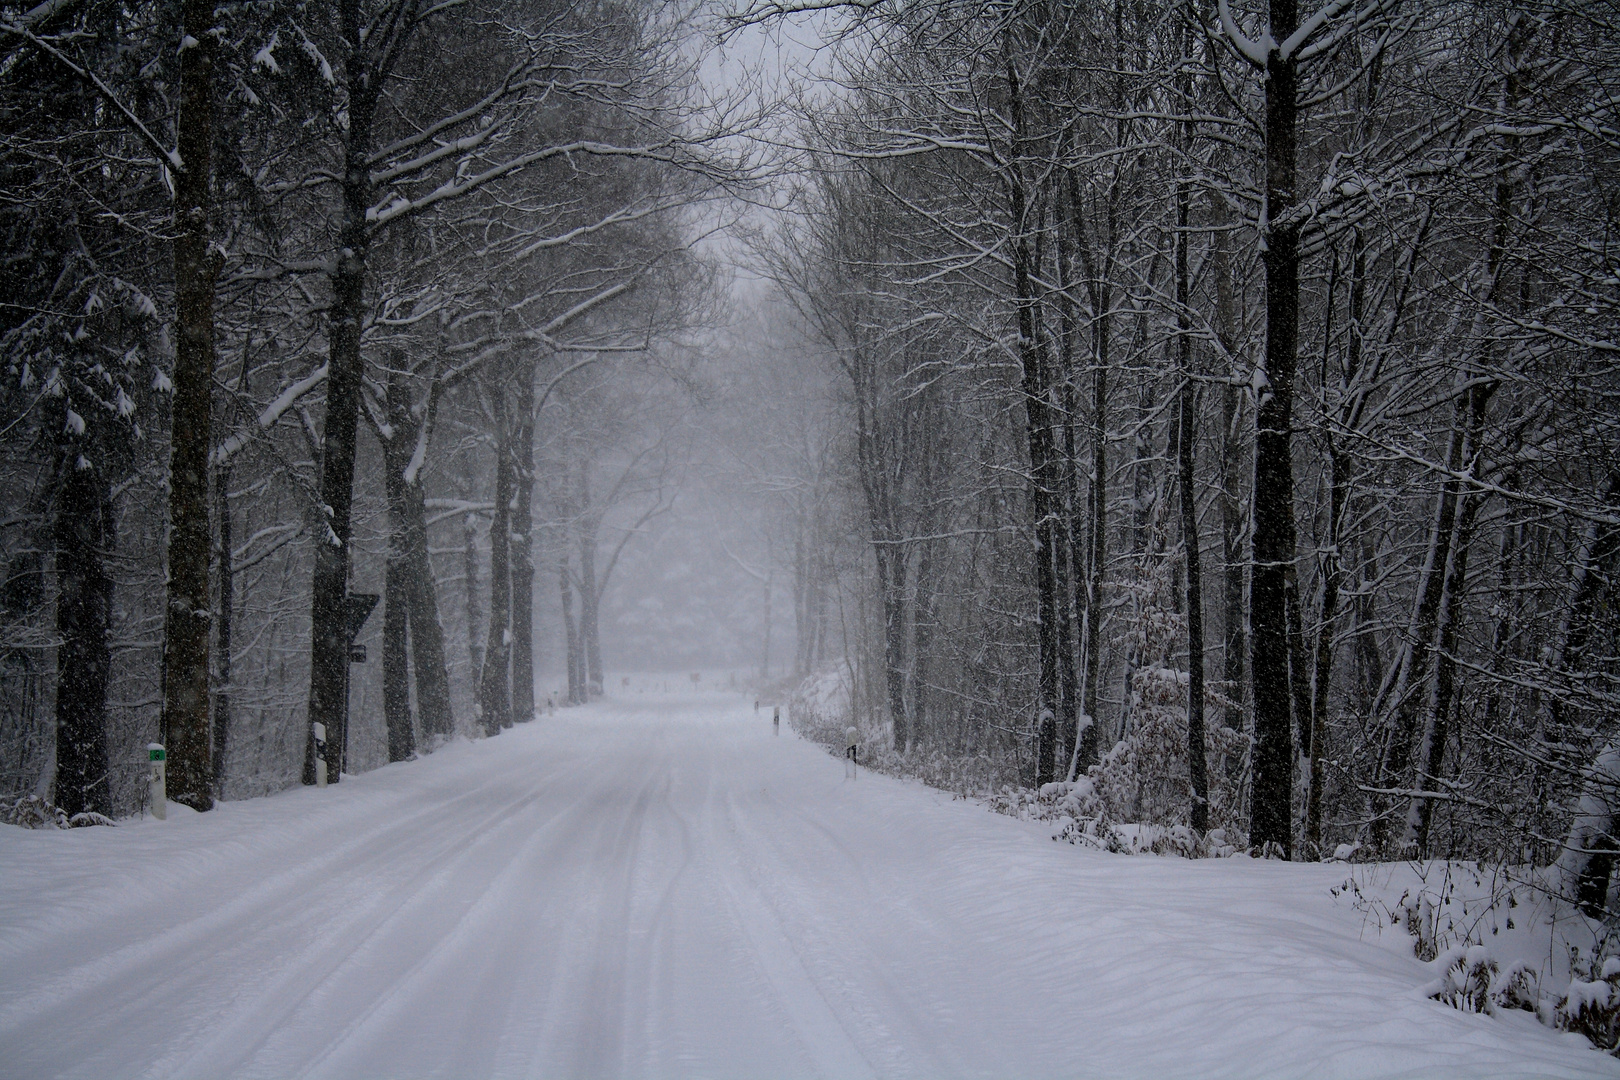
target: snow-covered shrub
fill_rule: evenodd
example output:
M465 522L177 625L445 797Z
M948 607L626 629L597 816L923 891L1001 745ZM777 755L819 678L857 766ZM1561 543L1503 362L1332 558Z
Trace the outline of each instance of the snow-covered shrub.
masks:
M1191 796L1188 777L1186 701L1188 674L1162 665L1140 668L1132 676L1132 730L1090 769L1078 813L1112 823L1132 823L1183 827L1189 823ZM1212 826L1231 831L1242 827L1237 818L1237 792L1221 765L1228 756L1241 755L1247 747L1246 735L1219 724L1206 725L1206 761ZM1206 697L1206 704L1215 705L1215 699Z
M91 811L76 813L70 817L63 811L39 795L27 795L8 800L0 800L0 823L34 829L45 828L74 828L92 826L115 826L115 822L107 816Z
M1600 1048L1613 1051L1620 1048L1620 957L1611 957L1605 960L1596 978L1573 978L1567 992L1556 1008L1556 1024L1559 1028L1584 1035Z
M1495 1002L1494 989L1499 967L1484 945L1458 945L1437 956L1430 964L1440 973L1438 977L1426 990L1426 995L1465 1012L1490 1013L1494 1011Z
M68 820L68 826L72 828L95 826L115 826L116 822L104 815L93 811L84 811L72 815Z
M1508 1010L1521 1010L1539 1014L1543 998L1538 973L1527 964L1521 961L1507 966L1498 973L1492 991L1492 999L1497 1008Z
M1186 661L1177 654L1185 647L1186 617L1176 609L1171 561L1162 560L1142 575L1119 586L1133 595L1137 610L1130 620L1124 643L1138 665L1131 674L1127 732L1079 782L1066 788L1062 810L1078 822L1093 821L1095 826L1076 826L1067 837L1078 843L1097 837L1120 836L1107 846L1124 850L1208 854L1190 832L1191 799L1187 709L1190 674L1174 665ZM1228 837L1241 837L1239 791L1224 763L1247 753L1248 737L1216 721L1227 703L1206 683L1205 694L1205 771L1209 788L1210 827L1222 833L1215 847L1224 855L1233 847Z
M40 795L27 795L8 800L0 801L0 822L31 829L46 828L69 828L67 815Z

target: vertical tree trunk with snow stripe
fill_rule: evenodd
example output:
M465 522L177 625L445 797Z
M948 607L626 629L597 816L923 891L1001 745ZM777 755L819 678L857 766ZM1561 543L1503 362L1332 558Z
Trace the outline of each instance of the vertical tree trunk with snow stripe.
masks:
M1182 176L1177 182L1174 284L1176 308L1176 356L1181 383L1177 432L1179 501L1184 553L1188 659L1187 754L1191 802L1189 819L1192 829L1201 836L1209 829L1209 789L1207 772L1204 698L1204 654L1201 564L1195 481L1196 432L1196 386L1192 367L1189 262L1190 197L1188 181ZM1190 124L1180 125L1184 143L1191 143ZM1191 42L1186 24L1181 35L1184 51ZM1180 90L1188 97L1190 89L1184 77Z
M347 130L344 138L338 247L330 277L332 293L328 319L330 344L326 412L322 435L320 512L325 531L318 530L312 590L310 720L303 782L315 784L313 723L324 724L328 783L339 782L345 758L348 672L347 602L354 470L362 377L361 330L365 312L366 263L371 238L368 214L374 195L371 174L372 130L386 73L373 68L362 31L365 23L359 0L342 0L339 15L347 48Z
M1292 217L1296 195L1297 63L1276 46L1294 33L1298 22L1296 0L1271 0L1265 60L1265 189L1261 230L1266 289L1265 386L1260 389L1256 417L1250 617L1255 720L1254 780L1251 807L1250 843L1261 849L1272 848L1288 858L1292 851L1292 808L1293 750L1287 598L1296 545L1291 452L1292 407L1298 348L1299 225Z

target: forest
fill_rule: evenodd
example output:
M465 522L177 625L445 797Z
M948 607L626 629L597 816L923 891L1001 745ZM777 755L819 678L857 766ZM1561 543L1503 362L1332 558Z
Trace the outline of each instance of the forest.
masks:
M1620 16L1605 2L1192 0L756 0L728 5L556 0L49 0L0 6L0 563L0 792L9 807L94 824L140 811L150 742L167 747L169 797L198 810L314 782L318 756L332 781L542 717L553 672L565 706L605 693L603 604L632 625L638 608L608 591L687 489L728 510L707 540L750 598L748 650L706 662L752 669L807 733L831 741L855 723L885 769L964 793L1042 805L1094 840L1112 825L1153 825L1192 855L1238 850L1288 859L1438 857L1557 869L1569 900L1609 915L1620 809L1620 466ZM737 55L748 35L812 26L818 43L774 84ZM771 672L771 628L793 674Z

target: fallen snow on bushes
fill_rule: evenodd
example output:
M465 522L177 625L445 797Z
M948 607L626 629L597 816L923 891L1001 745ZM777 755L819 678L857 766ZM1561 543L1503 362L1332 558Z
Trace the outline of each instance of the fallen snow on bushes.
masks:
M314 790L96 829L0 829L0 1077L686 1076L1513 1077L1620 1076L1620 1062L1514 1008L1470 1013L1428 997L1441 973L1415 955L1408 927L1384 916L1401 883L1360 868L1223 859L1135 858L1054 841L1052 823L1016 820L918 784L869 773L845 781L842 764L729 694L630 694Z

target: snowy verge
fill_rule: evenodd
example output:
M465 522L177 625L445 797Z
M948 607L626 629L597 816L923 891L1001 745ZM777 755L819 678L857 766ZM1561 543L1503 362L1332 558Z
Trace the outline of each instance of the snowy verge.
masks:
M1589 918L1560 896L1556 868L1508 867L1449 860L1353 864L1356 845L1340 845L1328 861L1344 865L1345 878L1327 891L1358 914L1364 928L1425 964L1422 995L1462 1011L1500 1017L1529 1014L1546 1027L1585 1036L1594 1047L1620 1055L1620 929ZM1119 820L1121 807L1143 808L1138 776L1174 772L1174 723L1158 723L1170 710L1143 709L1144 724L1085 776L1032 789L1013 780L977 795L967 785L995 773L993 762L965 761L938 753L901 755L887 745L888 732L871 728L861 731L863 763L870 769L903 779L915 780L977 802L993 812L1037 825L1054 840L1109 854L1171 856L1191 859L1248 857L1240 829L1215 828L1201 838L1184 824ZM790 723L803 737L842 757L852 715L848 676L836 669L808 677L789 695ZM1158 704L1155 695L1139 691L1138 706ZM1236 742L1211 753L1238 751Z

